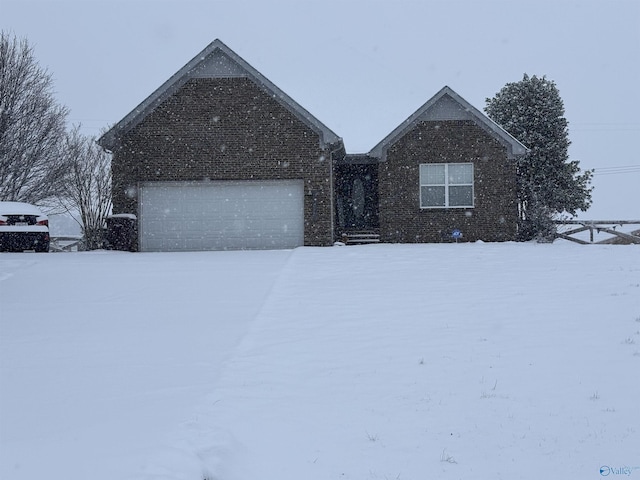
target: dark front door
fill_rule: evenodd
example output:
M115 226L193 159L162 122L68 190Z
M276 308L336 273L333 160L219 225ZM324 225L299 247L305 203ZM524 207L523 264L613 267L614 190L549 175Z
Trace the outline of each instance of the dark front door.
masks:
M338 226L340 231L359 230L371 230L379 228L378 209L378 185L377 164L351 165L337 165L336 170L336 210Z

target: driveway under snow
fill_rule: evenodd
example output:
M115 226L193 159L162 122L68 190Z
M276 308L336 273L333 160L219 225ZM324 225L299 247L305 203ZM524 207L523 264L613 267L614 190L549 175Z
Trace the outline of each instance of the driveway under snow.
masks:
M291 251L164 254L135 254L112 252L57 254L0 254L0 478L9 480L45 478L53 480L127 479L140 469L149 454L162 444L164 431L190 416L195 404L213 388L223 366L259 310Z

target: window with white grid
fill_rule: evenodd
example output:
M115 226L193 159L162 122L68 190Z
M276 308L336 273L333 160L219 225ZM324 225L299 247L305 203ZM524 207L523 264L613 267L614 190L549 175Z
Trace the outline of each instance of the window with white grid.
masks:
M439 163L435 164L420 164L420 208L470 208L474 206L474 175L472 163Z

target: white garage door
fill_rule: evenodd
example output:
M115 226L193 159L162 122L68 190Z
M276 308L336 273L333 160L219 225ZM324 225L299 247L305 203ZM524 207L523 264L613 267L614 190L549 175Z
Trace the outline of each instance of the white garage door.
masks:
M140 206L140 250L145 251L191 251L237 249L264 249L291 248L302 245L304 237L303 204L303 181L286 181L203 182L191 183L152 183L143 185L139 196Z

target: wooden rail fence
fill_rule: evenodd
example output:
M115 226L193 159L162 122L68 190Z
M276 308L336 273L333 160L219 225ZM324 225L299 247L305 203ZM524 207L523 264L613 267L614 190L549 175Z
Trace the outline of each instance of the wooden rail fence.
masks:
M555 238L560 238L581 244L598 244L609 243L640 244L640 229L629 232L622 232L615 229L628 225L640 225L640 220L560 220L555 222L556 225L569 225L574 227L569 230L563 231L558 231ZM604 232L613 236L610 238L596 242L594 239L594 233ZM589 241L583 239L575 236L575 235L589 230Z

